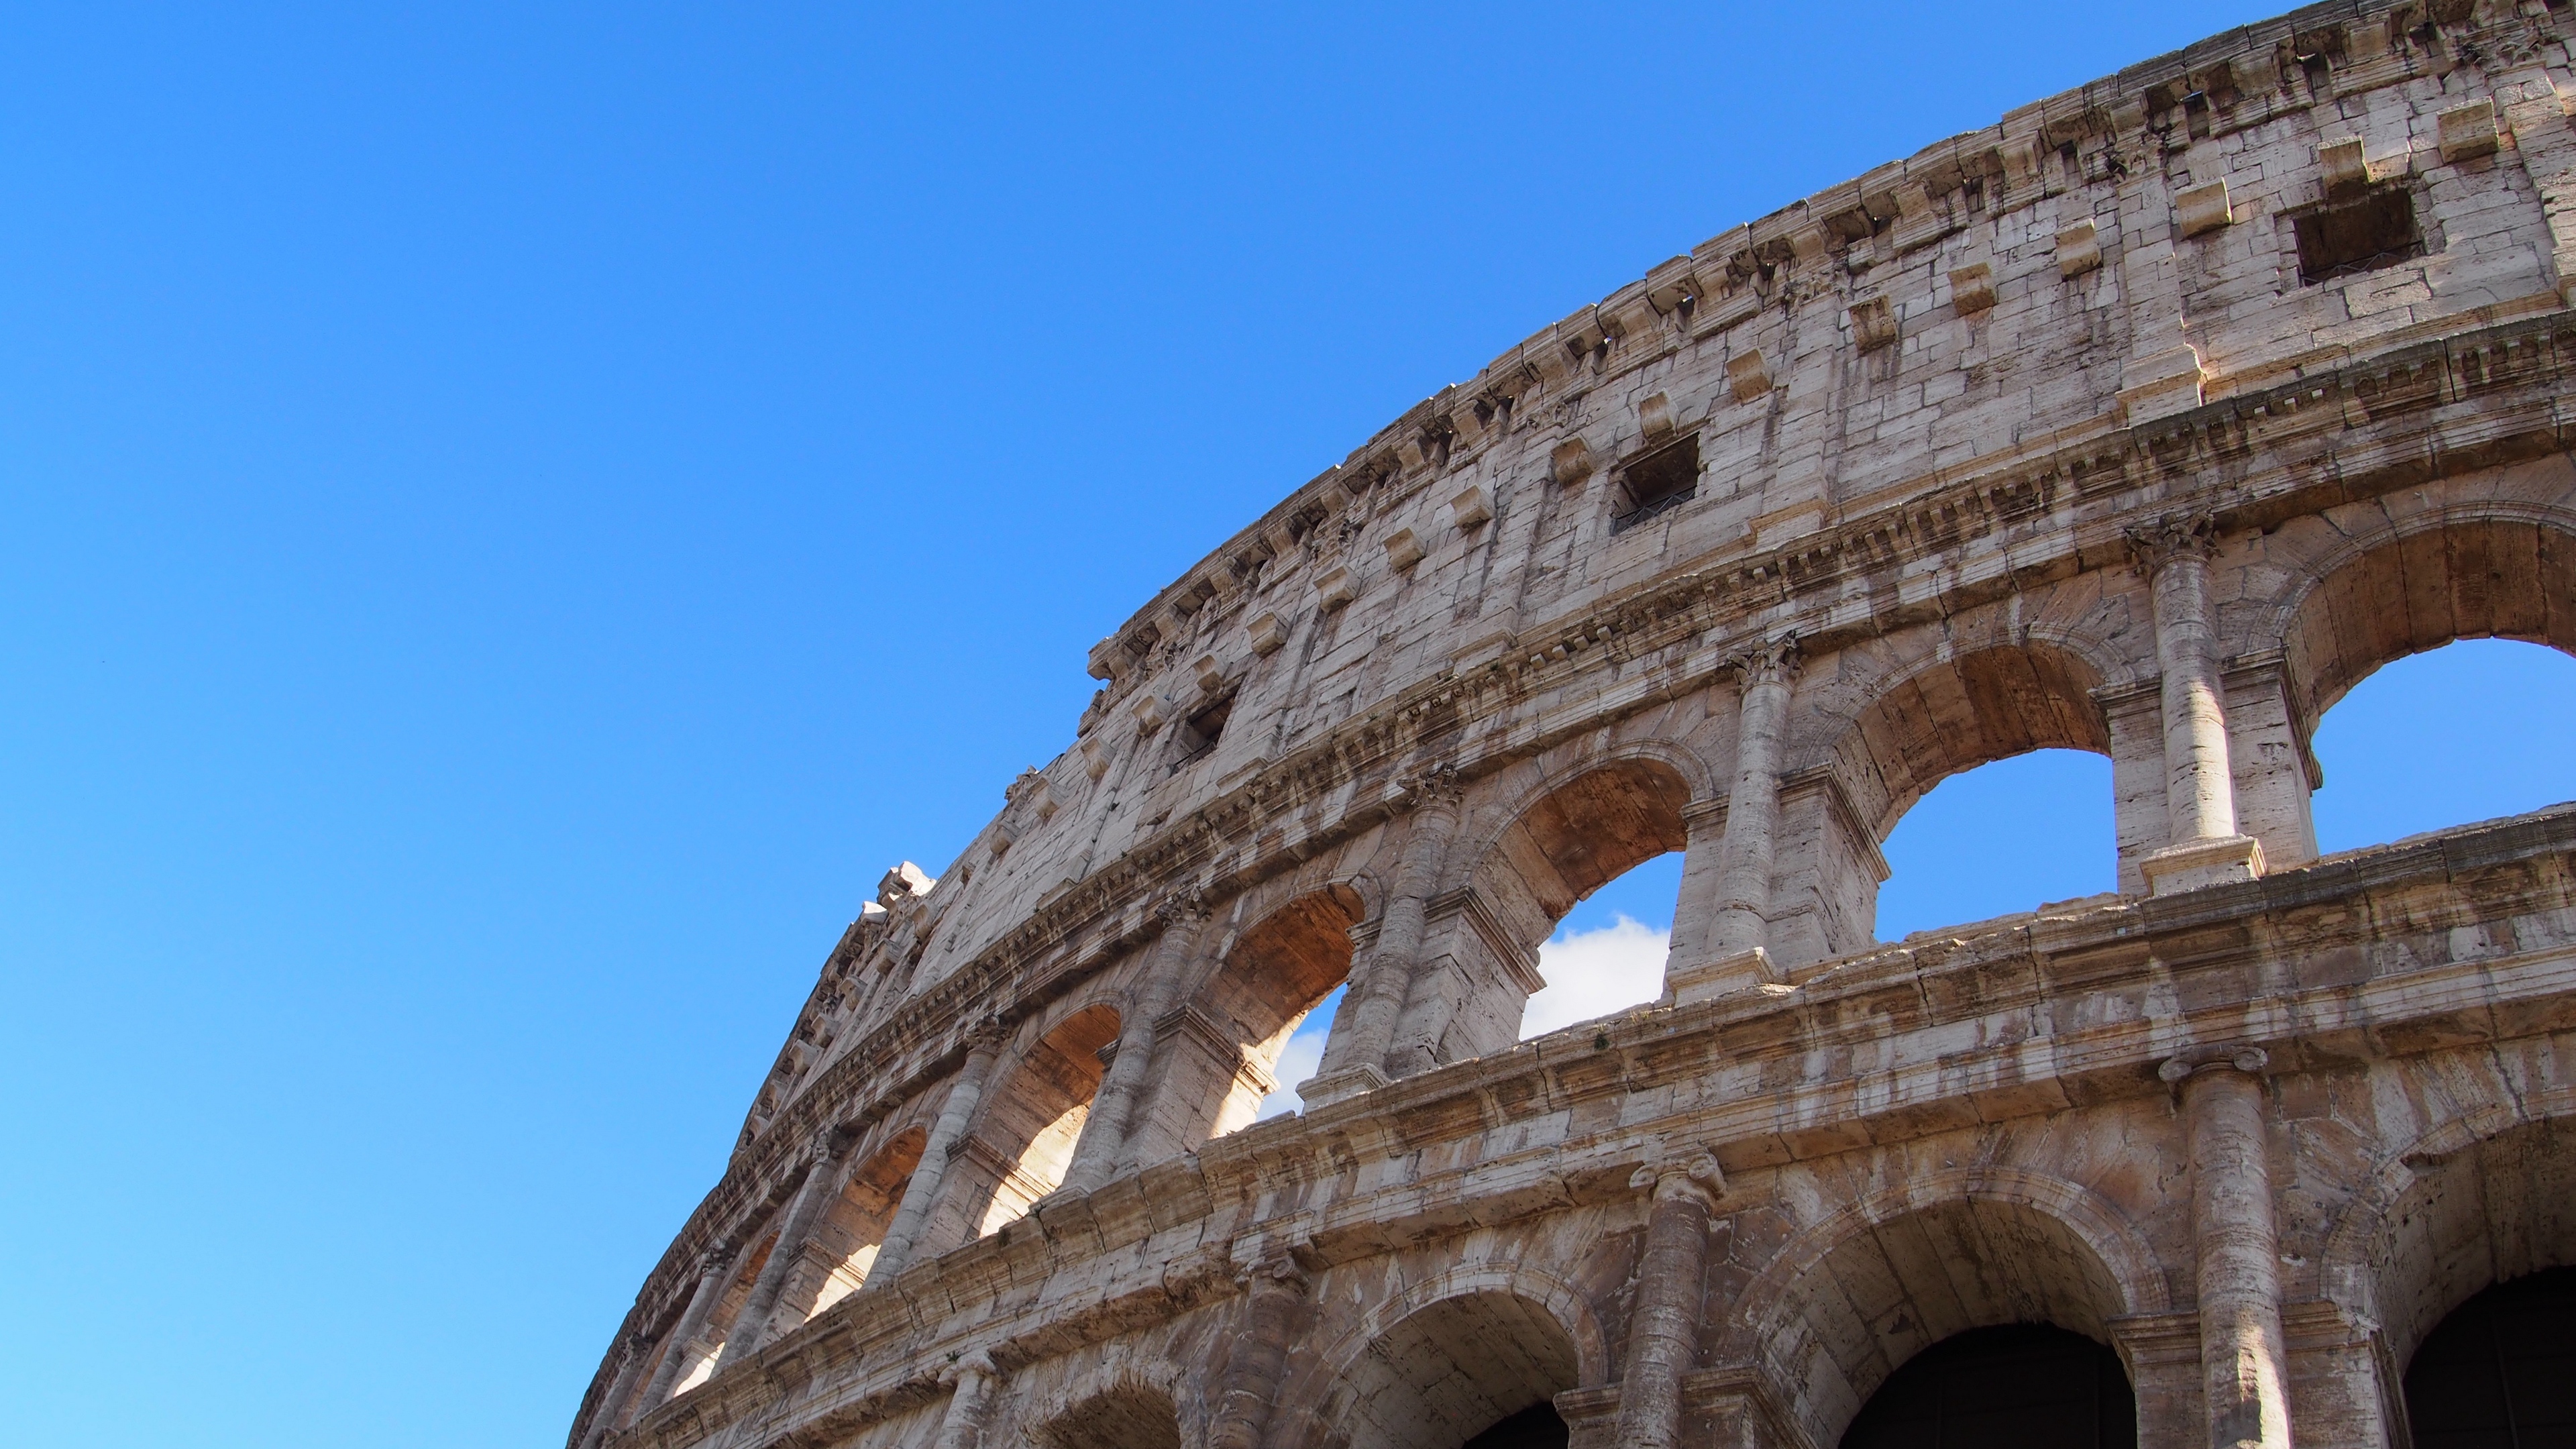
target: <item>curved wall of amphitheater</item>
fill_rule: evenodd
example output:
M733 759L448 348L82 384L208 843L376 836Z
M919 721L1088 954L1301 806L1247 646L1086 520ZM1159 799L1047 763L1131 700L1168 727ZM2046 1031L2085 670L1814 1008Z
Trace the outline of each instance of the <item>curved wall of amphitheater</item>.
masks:
M2487 1285L2576 1259L2576 810L2554 810L2320 860L2309 821L2310 728L2371 669L2460 637L2576 644L2576 471L2566 449L2576 352L2576 138L2567 10L2444 0L2301 11L2032 106L1676 256L1418 406L1209 555L1092 651L1100 696L942 879L898 869L831 954L715 1186L646 1281L582 1405L571 1443L592 1446L1374 1446L1449 1449L1521 1407L1551 1402L1578 1444L1834 1446L1871 1395L1918 1350L1975 1326L2046 1321L2116 1350L2146 1445L2406 1443L2402 1370L2433 1325ZM1944 776L2042 746L2106 754L2115 780L2119 892L1883 945L1873 933L1881 839ZM1645 858L1685 854L1663 1000L1519 1043L1539 945L1576 900ZM1249 1125L1300 1016L1348 981L1304 1114Z

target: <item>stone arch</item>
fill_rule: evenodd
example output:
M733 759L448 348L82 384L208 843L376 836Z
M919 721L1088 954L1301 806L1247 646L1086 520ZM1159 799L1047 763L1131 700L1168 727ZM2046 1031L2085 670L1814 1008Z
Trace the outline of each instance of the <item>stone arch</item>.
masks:
M1309 1444L1383 1446L1387 1449L1453 1449L1494 1422L1568 1390L1608 1381L1608 1357L1599 1324L1578 1292L1550 1275L1491 1265L1461 1265L1380 1304L1322 1356L1329 1376L1318 1418L1304 1437Z
M1024 1216L1032 1205L1062 1181L1106 1066L1099 1053L1117 1040L1121 1025L1117 1007L1105 1000L1066 1009L1012 1062L981 1105L974 1127L958 1141L948 1171L957 1180L940 1194L940 1206L925 1233L929 1253L980 1237Z
M1347 978L1353 959L1351 932L1368 908L1358 889L1337 881L1288 899L1234 935L1217 967L1200 986L1157 1051L1157 1082L1141 1160L1154 1160L1186 1150L1252 1122L1264 1097L1276 1086L1275 1069L1289 1038L1316 1004Z
M1848 650L1814 666L1819 677L1802 683L1792 760L1808 762L1783 774L1770 932L1774 956L1791 965L1866 950L1875 944L1878 889L1890 873L1879 846L1906 812L1944 778L2039 749L2073 749L2117 759L2109 718L2095 697L2104 677L2089 653L2039 638L2002 635L1990 630L1942 632L1913 657L1893 658ZM2157 829L2147 848L2162 843L2162 798L2154 799ZM2107 853L2128 847L2126 839L2103 842Z
M1696 797L1692 777L1705 772L1675 765L1686 753L1658 743L1640 743L1582 759L1579 767L1552 774L1536 772L1517 792L1489 791L1486 826L1461 838L1450 873L1464 884L1431 902L1419 967L1397 1033L1396 1055L1423 1057L1422 1065L1484 1055L1514 1044L1527 998L1546 984L1537 971L1537 949L1578 901L1648 858L1683 849L1687 842L1686 812Z
M2037 641L1942 652L1901 673L1871 683L1823 753L1864 827L1882 841L1908 809L1941 780L1980 765L2049 747L2111 754L2109 724L2092 694L2104 681L2092 661L2073 651Z
M2035 1173L1931 1173L1833 1214L1797 1233L1745 1290L1726 1328L1718 1362L1761 1365L1813 1442L1832 1445L1886 1377L1915 1353L1972 1328L2040 1321L2110 1344L2112 1319L2168 1308L2167 1276L2141 1235L2111 1206L2078 1185Z
M2326 1241L2324 1275L2327 1292L2346 1307L2379 1324L2392 1366L2401 1373L2425 1335L2449 1313L2489 1286L2551 1267L2576 1266L2576 1103L2564 1089L2527 1108L2502 1106L2452 1119L2384 1157L2380 1169L2338 1218Z
M1083 1346L1060 1356L1032 1363L1013 1376L1007 1419L997 1415L987 1427L986 1445L1020 1444L1039 1449L1085 1449L1092 1445L1122 1445L1132 1441L1107 1436L1111 1431L1137 1431L1137 1443L1197 1443L1203 1439L1201 1384L1165 1351L1128 1337Z
M809 1235L801 1257L782 1286L776 1322L785 1326L805 1322L863 1286L911 1176L919 1164L927 1139L927 1124L916 1121L881 1136L881 1143L854 1165L837 1194Z
M2576 519L2559 509L2489 505L2450 508L2349 542L2319 557L2273 609L2270 632L2281 652L2292 707L2302 732L2312 731L2325 712L2358 682L2385 664L2462 639L2501 638L2533 642L2576 655Z
M1125 1379L1053 1412L1031 1427L1026 1440L1038 1449L1180 1449L1183 1441L1177 1403L1168 1388Z

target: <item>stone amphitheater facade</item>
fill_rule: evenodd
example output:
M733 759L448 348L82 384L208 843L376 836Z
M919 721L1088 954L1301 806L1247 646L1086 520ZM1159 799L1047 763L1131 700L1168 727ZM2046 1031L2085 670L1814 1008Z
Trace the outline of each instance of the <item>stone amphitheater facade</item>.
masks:
M941 879L898 868L831 954L715 1185L645 1282L578 1411L576 1449L969 1446L1447 1449L1551 1407L1575 1445L1832 1447L1914 1359L1972 1329L2044 1322L2114 1353L2142 1445L2408 1444L2407 1368L2438 1323L2486 1290L2576 1257L2576 808L2319 858L2309 815L2319 715L2380 664L2466 637L2576 645L2576 83L2560 1L2329 5L2242 29L2017 112L1677 255L1422 403L1188 570L1091 653L1102 687L1065 754L1009 784L1004 808ZM1953 772L2047 746L2112 761L2118 892L1884 944L1873 933L1883 837L1918 797ZM1574 902L1644 859L1684 856L1662 1000L1519 1042L1540 945ZM1303 1114L1252 1122L1290 1031L1347 981Z

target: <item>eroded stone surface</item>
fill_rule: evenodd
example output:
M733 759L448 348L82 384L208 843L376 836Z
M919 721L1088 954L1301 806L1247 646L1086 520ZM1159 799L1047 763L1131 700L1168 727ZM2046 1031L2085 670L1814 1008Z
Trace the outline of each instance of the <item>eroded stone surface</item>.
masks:
M2576 645L2576 469L2568 455L2576 150L2563 12L2487 4L2319 10L2247 28L2007 117L1701 245L1427 400L1175 581L1091 654L1103 686L1064 755L1010 784L1002 811L940 880L901 866L833 952L717 1184L646 1283L574 1423L574 1445L1458 1445L1496 1416L1550 1398L1581 1443L1826 1446L1906 1357L1968 1327L2041 1319L2115 1346L2138 1397L2142 1445L2395 1443L2396 1373L2439 1319L2488 1283L2576 1258L2576 815L2565 809L2319 861L2308 816L2316 720L2379 664L2465 636ZM1942 777L2043 746L2112 759L2120 894L1880 945L1878 841ZM1574 901L1643 859L1685 852L1666 1002L1517 1044L1539 945ZM1247 1126L1299 1018L1349 981L1305 1115Z

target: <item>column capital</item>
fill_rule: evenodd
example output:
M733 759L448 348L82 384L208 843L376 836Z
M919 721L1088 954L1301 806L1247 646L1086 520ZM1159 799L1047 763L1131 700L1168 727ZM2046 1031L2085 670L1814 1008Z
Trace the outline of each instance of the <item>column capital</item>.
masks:
M1726 1191L1725 1178L1713 1154L1704 1149L1684 1156L1663 1157L1643 1163L1630 1174L1629 1187L1635 1191L1650 1191L1655 1204L1686 1197L1698 1199L1705 1208L1713 1210Z
M1001 1372L989 1353L983 1350L977 1350L959 1357L940 1377L941 1382L961 1389L971 1381L987 1383L1001 1378Z
M2216 551L2215 518L2207 512L2168 514L2142 524L2131 524L2122 531L2134 568L2149 577L2169 563L2183 557L2207 559Z
M1754 644L1728 658L1724 666L1737 674L1740 687L1748 689L1761 684L1788 684L1796 678L1800 664L1801 652L1796 633L1790 632L1771 640Z
M1166 930L1184 926L1194 926L1207 920L1211 913L1200 886L1193 881L1167 897L1155 905L1155 915Z
M2230 1046L2192 1047L2164 1061L2158 1068L2158 1078L2170 1085L2177 1086L2196 1074L2213 1070L2231 1070L2251 1076L2260 1075L2268 1065L2268 1053L2262 1048L2244 1045Z
M1454 765L1447 762L1438 762L1421 771L1399 775L1395 781L1398 794L1408 810L1416 812L1433 807L1456 807L1463 799L1464 783Z

